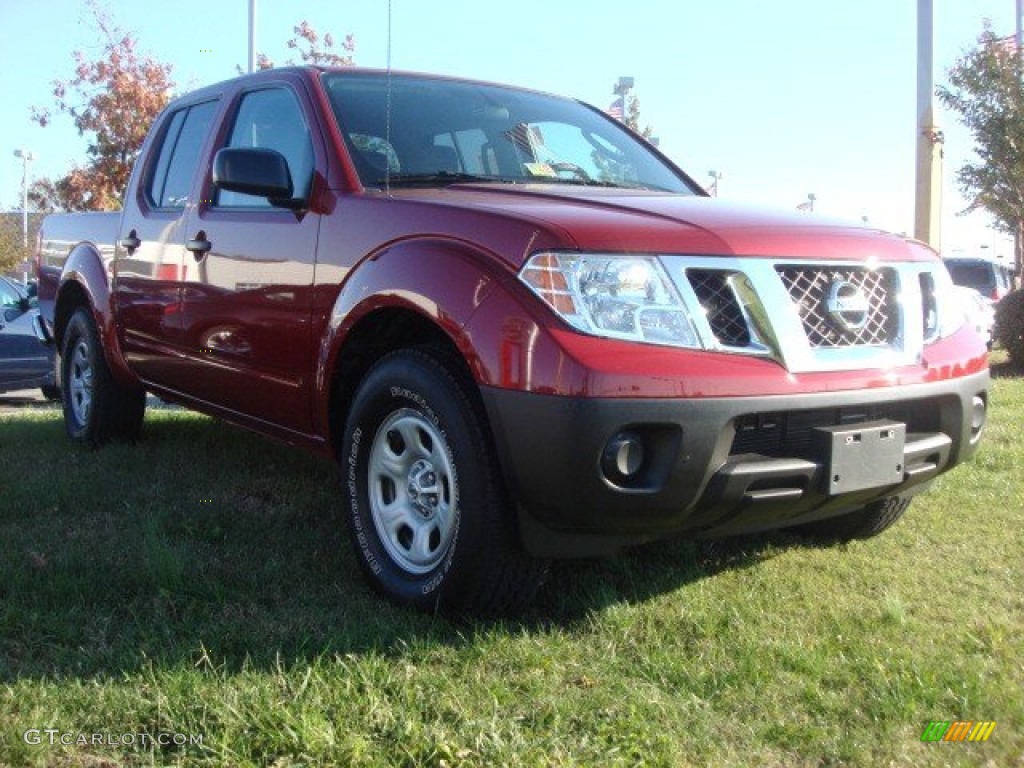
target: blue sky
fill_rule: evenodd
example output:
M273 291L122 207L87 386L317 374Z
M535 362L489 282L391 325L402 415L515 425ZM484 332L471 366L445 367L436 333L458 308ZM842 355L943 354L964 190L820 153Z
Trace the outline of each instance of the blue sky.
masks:
M633 0L518 0L512 4L471 0L392 0L392 63L395 68L468 76L555 91L607 108L618 76L634 76L643 123L652 125L664 151L702 183L709 183L708 170L721 172L720 196L793 208L814 192L817 211L868 222L893 231L912 231L916 121L916 0L714 0ZM29 121L30 105L51 106L50 82L72 74L71 50L97 51L99 47L82 0L0 0L0 93L5 115L0 127L0 209L20 207L21 162L11 154L19 146L35 152L32 174L57 175L84 158L84 144L65 117L44 129ZM106 5L121 28L135 31L143 49L172 64L179 91L184 91L233 76L237 65L246 63L248 0L111 0ZM356 35L356 64L378 67L386 65L388 3L384 0L259 0L258 47L280 64L288 57L284 44L303 18L320 31ZM939 122L946 135L943 234L944 252L990 247L989 252L1010 254L1006 239L993 233L985 216L957 217L964 204L953 182L954 170L972 155L971 139L951 115L939 113ZM975 41L987 17L1000 35L1013 32L1014 0L934 0L936 79L941 83L949 66Z

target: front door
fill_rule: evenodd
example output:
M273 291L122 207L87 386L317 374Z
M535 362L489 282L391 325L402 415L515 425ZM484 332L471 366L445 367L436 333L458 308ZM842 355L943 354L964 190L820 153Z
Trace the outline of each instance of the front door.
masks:
M314 366L314 344L311 332L312 287L320 215L305 209L298 211L272 206L267 199L216 189L208 182L199 204L189 215L181 301L181 331L190 393L209 403L299 432L312 431L311 391ZM309 197L318 162L323 163L324 150L304 102L301 86L286 79L279 83L244 92L237 98L222 142L223 146L269 148L282 153L289 164L295 198Z

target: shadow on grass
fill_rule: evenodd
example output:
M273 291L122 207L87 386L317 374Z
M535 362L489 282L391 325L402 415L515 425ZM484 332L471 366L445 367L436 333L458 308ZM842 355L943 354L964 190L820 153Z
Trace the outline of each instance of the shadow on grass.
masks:
M262 669L339 654L399 654L411 647L465 645L479 632L535 630L571 626L612 605L645 601L720 571L754 565L779 547L778 537L758 536L713 543L662 541L609 559L556 562L548 583L527 615L498 622L455 622L390 605L364 586L340 518L336 469L332 463L187 412L149 414L140 443L86 451L68 444L58 415L0 419L0 445L19 447L6 451L0 477L7 499L0 507L0 681L31 677L115 677L153 663L163 666L198 665L227 670Z
M666 539L630 549L616 556L602 559L554 561L549 579L538 598L536 606L524 620L526 626L572 625L585 620L593 614L619 604L643 603L692 583L722 572L753 567L791 546L802 546L804 541L781 531L712 540Z

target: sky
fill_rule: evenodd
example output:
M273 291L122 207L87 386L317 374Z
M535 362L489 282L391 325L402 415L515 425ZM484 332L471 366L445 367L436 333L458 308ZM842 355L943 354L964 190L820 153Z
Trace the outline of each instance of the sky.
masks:
M643 125L651 125L663 151L700 183L711 184L710 171L720 173L720 197L793 209L815 194L815 212L861 221L895 232L913 232L916 136L916 0L632 0L518 0L512 4L472 0L391 0L391 63L394 68L469 77L529 87L571 96L607 109L618 77L633 76ZM22 161L12 155L17 147L34 152L31 175L58 176L85 159L85 144L66 117L59 116L45 129L30 121L31 106L52 107L51 82L73 75L73 50L95 55L101 47L83 0L0 0L0 210L20 210ZM142 50L171 65L179 93L229 78L247 61L249 0L107 0L113 22L137 35ZM279 65L289 58L285 43L304 19L320 32L356 36L356 65L384 68L388 59L388 0L257 0L257 47ZM970 134L936 104L945 141L942 253L983 253L1010 258L1012 242L993 230L985 214L957 215L967 206L955 183L955 170L974 156ZM1015 0L934 0L935 82L944 83L949 68L976 40L988 18L998 35L1013 33Z

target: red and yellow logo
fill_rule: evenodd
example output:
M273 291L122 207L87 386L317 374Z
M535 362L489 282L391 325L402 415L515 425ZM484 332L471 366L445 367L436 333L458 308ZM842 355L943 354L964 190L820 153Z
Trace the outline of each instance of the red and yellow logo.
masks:
M948 741L960 741L979 742L988 740L996 725L996 721L931 721L926 727L921 737L921 741L929 742Z

